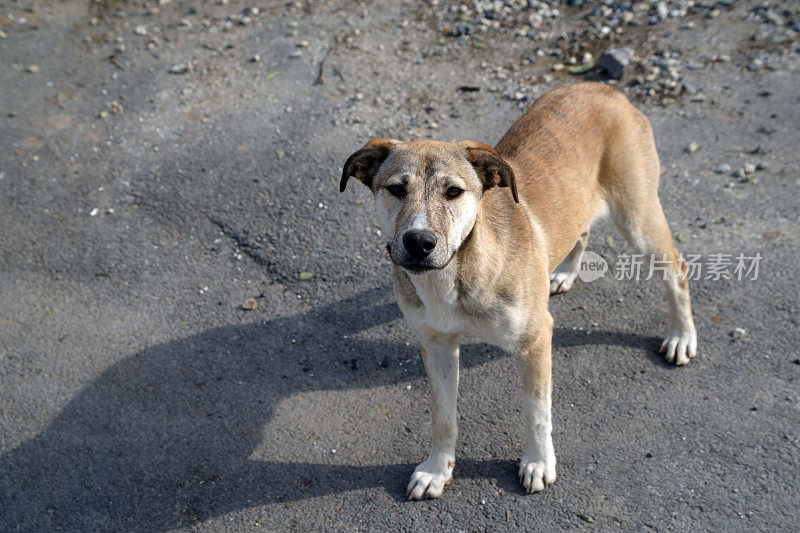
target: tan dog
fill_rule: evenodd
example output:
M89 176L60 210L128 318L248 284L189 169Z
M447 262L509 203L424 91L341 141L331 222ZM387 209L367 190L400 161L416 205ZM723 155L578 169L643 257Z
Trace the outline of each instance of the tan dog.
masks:
M409 498L438 497L451 479L455 456L459 337L469 333L520 356L526 440L518 477L528 492L540 491L556 480L556 462L551 436L551 343L553 320L548 310L548 295L568 290L576 278L593 220L608 212L634 250L669 260L669 274L665 279L671 328L661 348L668 361L683 365L696 355L696 332L692 316L685 262L676 249L658 198L659 161L649 121L615 87L586 82L546 92L508 131L495 148L473 141L454 143L423 141L405 143L388 139L373 139L346 160L339 190L344 191L349 177L354 176L372 189L394 267L394 293L409 325L421 340L423 359L432 389L432 448L427 460L417 467L408 485Z

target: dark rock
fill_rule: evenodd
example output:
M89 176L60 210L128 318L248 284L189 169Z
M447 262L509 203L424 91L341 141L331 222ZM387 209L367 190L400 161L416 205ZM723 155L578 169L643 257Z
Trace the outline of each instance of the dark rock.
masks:
M452 37L460 37L464 35L471 35L471 30L470 26L461 23L457 23L450 29L449 34Z
M623 76L625 67L629 64L633 54L633 48L619 48L604 51L597 60L597 65L606 71L609 76L614 79L619 79Z

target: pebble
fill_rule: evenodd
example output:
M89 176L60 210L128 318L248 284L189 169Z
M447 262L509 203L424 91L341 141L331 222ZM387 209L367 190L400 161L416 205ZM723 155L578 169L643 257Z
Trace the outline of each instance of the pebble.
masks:
M134 28L134 33L141 36L147 35L147 26L145 25L139 25Z
M623 76L625 68L630 62L633 52L632 48L627 47L608 50L602 53L598 59L597 65L606 71L611 78L615 79L619 79Z
M727 174L731 172L731 168L730 165L726 164L720 164L715 170L716 173L721 174Z
M743 168L743 169L746 174L751 174L755 172L757 168L755 164L750 163L746 163Z
M740 327L736 328L730 332L730 336L734 339L740 339L745 337L747 333L745 329Z
M31 64L27 66L26 71L30 73L36 73L40 72L40 67L35 64Z
M241 306L243 310L254 310L259 306L254 298L247 298L242 304Z
M699 148L699 144L695 142L692 142L687 146L686 151L691 154L696 152Z
M665 20L668 18L669 14L668 8L666 2L659 2L656 7L657 13L658 16L660 20Z
M180 63L172 66L168 72L172 74L182 74L190 72L192 70L192 66L189 64Z

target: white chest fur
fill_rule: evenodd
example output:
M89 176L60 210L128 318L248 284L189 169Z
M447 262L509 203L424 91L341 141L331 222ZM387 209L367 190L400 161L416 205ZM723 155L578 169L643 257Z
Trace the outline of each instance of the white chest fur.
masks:
M458 294L455 284L455 267L452 263L443 269L433 271L419 275L408 275L423 305L423 306L405 317L416 326L426 326L442 333L454 334L459 333L464 334L470 332L472 328L469 320L462 310L458 301Z
M459 302L459 296L456 286L456 266L452 263L445 269L434 271L421 275L408 275L422 303L422 307L405 311L405 317L413 328L429 328L444 334L473 335L488 343L502 348L508 351L513 351L527 318L523 307L504 306L500 312L492 313L487 316L472 316L466 313Z

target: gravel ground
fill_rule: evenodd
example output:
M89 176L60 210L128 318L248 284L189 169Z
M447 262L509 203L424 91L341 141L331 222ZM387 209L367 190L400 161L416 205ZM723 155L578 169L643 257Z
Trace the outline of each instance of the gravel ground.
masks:
M530 2L308 2L70 1L0 2L0 415L0 529L10 531L94 530L461 530L562 529L796 531L800 528L800 370L797 267L800 181L800 16L796 1ZM549 88L586 79L618 84L652 120L664 168L660 197L682 253L763 255L757 280L702 279L691 283L701 354L689 367L674 369L655 354L666 327L666 304L659 283L602 278L554 299L554 440L559 461L559 481L540 495L524 495L515 478L522 437L513 358L484 344L463 347L459 445L454 481L439 501L406 502L407 477L428 452L428 390L417 348L392 298L388 263L366 189L336 190L343 160L372 136L495 142L522 110ZM589 248L615 265L628 249L609 224L593 230ZM618 80L596 64L609 49L628 62Z

